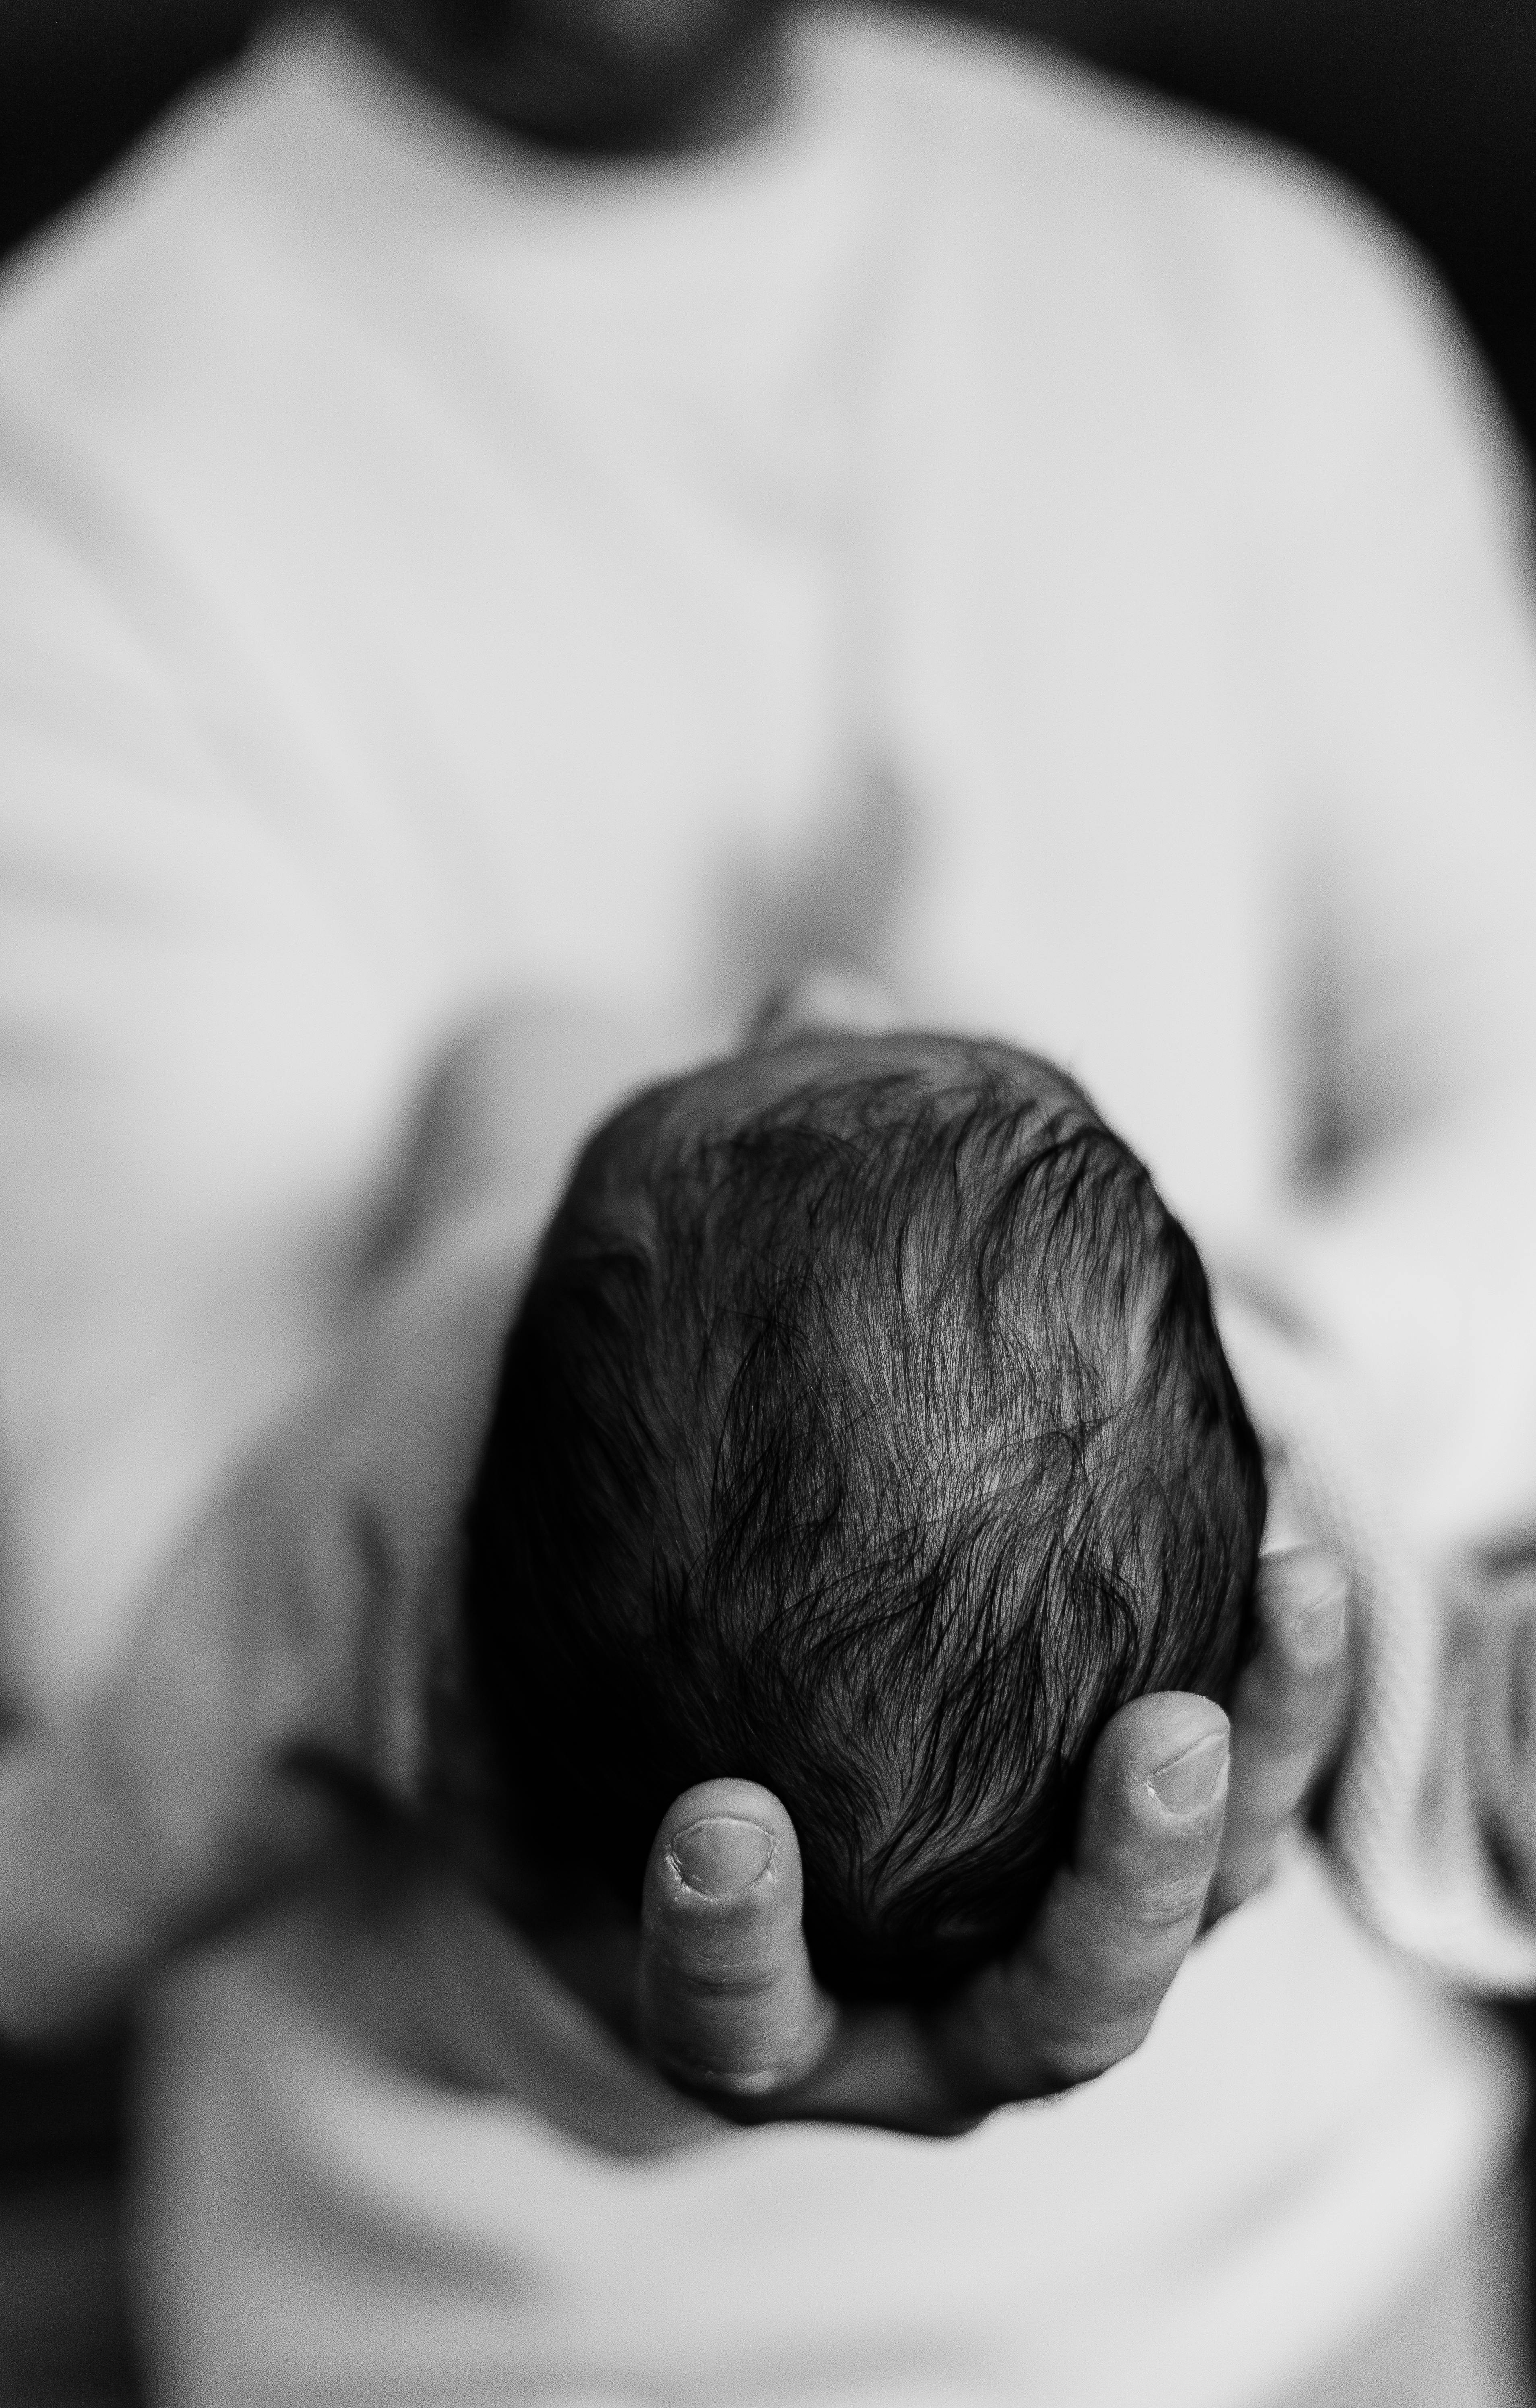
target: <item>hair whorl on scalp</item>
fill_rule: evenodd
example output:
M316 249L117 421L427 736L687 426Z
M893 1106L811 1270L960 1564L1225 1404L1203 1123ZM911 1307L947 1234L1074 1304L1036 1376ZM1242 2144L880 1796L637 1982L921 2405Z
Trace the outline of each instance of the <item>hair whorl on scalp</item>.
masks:
M532 1799L558 1799L558 1843L634 1895L656 1821L681 1789L721 1773L757 1778L782 1797L802 1841L810 1942L823 1979L847 1995L932 1995L1018 1935L1066 1850L1085 1757L1109 1715L1130 1696L1164 1686L1225 1694L1243 1653L1265 1502L1261 1456L1218 1340L1199 1257L1140 1164L1064 1076L1005 1046L910 1037L781 1049L766 1096L734 1065L646 1092L590 1143L548 1235L506 1351L492 1430L469 1518L467 1604L474 1659L526 1828Z

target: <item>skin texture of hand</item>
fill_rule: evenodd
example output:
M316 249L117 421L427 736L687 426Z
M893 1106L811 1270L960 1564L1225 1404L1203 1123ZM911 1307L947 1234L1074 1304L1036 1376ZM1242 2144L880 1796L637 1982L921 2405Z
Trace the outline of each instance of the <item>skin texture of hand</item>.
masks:
M641 1948L640 2029L647 2051L671 2079L742 2122L797 2116L869 2123L936 2135L965 2130L998 2104L1055 2093L1098 2074L1138 2048L1199 1930L1267 1880L1278 1839L1301 1799L1333 1716L1344 1656L1344 1590L1330 1563L1311 1549L1288 1547L1267 1557L1260 1573L1260 1641L1227 1719L1209 1699L1179 1695L1149 1696L1124 1708L1105 1729L1089 1768L1074 1854L1016 1951L935 2011L840 2008L817 1988L802 1937L799 1851L789 1817L772 1794L748 1782L711 1782L680 1799L659 1832L647 1870Z

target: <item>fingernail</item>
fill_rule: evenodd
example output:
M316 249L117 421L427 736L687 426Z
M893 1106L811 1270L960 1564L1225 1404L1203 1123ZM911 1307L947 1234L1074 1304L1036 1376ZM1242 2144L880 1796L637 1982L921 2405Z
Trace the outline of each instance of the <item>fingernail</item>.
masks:
M707 1897L725 1899L743 1893L766 1871L773 1856L773 1837L760 1826L740 1818L718 1816L703 1818L675 1834L668 1852L685 1885Z
M1323 1552L1312 1540L1299 1536L1291 1536L1288 1531L1276 1537L1267 1530L1260 1549L1261 1558L1266 1566L1285 1565L1287 1569L1302 1558L1315 1556L1321 1559Z
M1344 1630L1346 1594L1342 1586L1305 1608L1293 1621L1293 1634L1297 1651L1304 1666L1315 1667L1338 1655Z
M1167 1812L1179 1815L1191 1813L1210 1801L1226 1769L1227 1751L1227 1734L1224 1731L1213 1731L1150 1776L1148 1785Z

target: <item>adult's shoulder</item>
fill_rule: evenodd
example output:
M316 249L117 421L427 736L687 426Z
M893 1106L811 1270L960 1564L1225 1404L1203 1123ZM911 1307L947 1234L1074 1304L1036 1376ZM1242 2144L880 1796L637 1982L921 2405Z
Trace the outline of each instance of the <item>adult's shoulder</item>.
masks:
M1058 236L1110 220L1141 232L1144 252L1178 250L1213 273L1265 258L1276 274L1393 274L1412 256L1409 246L1357 194L1328 170L1272 141L1116 79L1034 39L879 7L834 9L807 28L820 76L876 108L933 159L963 160L969 178L1008 181L1018 196L1052 204Z
M394 122L409 115L382 71L370 79L366 56L336 28L295 24L257 42L246 57L185 98L88 194L29 241L0 274L0 405L17 432L28 427L51 452L183 480L196 472L200 423L228 426L278 407L294 361L334 325L347 245L389 202L393 152L407 148Z
M1181 384L1227 445L1241 432L1243 452L1272 445L1276 478L1299 473L1316 499L1330 478L1347 481L1370 453L1419 448L1438 476L1460 452L1507 509L1519 503L1521 474L1509 436L1450 300L1412 242L1339 177L1307 158L1016 36L868 7L834 11L816 31L825 76L859 93L915 169L912 180L946 221L946 240L975 240L995 290L1012 284L1034 317L1042 345L1061 337L1116 361L1126 374Z
M813 30L823 76L858 93L936 170L1012 209L1015 236L1074 253L1077 271L1153 278L1184 303L1193 331L1202 309L1212 333L1259 335L1287 315L1307 320L1316 338L1353 339L1362 306L1375 314L1409 305L1443 318L1444 305L1411 244L1335 174L1273 142L1118 80L1033 40L882 9L838 9Z
M107 365L162 351L165 333L191 304L206 304L209 291L238 292L237 254L260 238L263 188L272 183L273 149L293 141L294 84L290 59L275 45L235 66L185 98L102 182L27 242L0 276L0 381L8 394L32 373L56 367L86 380Z

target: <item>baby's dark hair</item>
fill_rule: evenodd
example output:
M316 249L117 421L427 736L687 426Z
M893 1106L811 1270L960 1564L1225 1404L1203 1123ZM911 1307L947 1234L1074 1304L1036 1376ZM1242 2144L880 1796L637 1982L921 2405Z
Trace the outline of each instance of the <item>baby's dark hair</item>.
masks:
M1266 1496L1261 1455L1218 1339L1198 1252L1138 1161L1064 1073L1001 1043L907 1036L805 1039L651 1089L617 1111L588 1144L548 1232L510 1338L467 1526L466 1607L472 1665L518 1825L636 1897L654 1826L676 1794L704 1778L740 1774L771 1786L793 1814L805 1863L807 1932L821 1978L844 1995L931 1997L1020 1934L1067 1850L1092 1742L1122 1702L1159 1687L1226 1696L1245 1652Z

